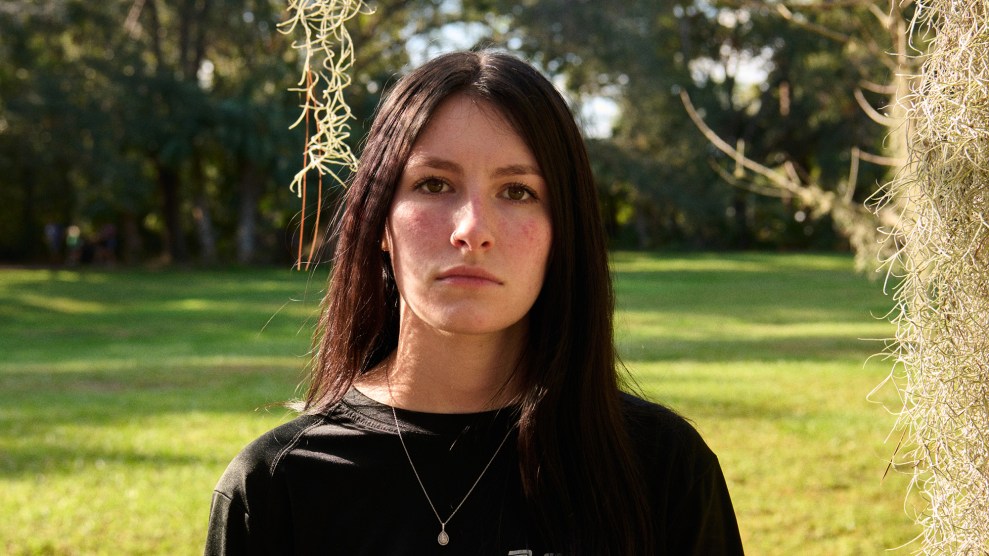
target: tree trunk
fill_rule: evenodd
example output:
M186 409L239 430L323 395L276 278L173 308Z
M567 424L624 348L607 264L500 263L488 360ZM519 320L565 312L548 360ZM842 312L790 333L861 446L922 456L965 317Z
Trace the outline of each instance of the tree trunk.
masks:
M188 260L188 251L185 244L181 221L180 198L180 183L178 173L173 169L167 167L160 162L157 162L158 183L162 198L163 214L166 228L164 237L165 253L170 262L182 263Z
M653 247L653 240L649 224L651 215L646 214L647 210L643 202L636 203L634 220L635 222L635 229L638 240L638 247L641 249L648 249Z
M128 264L134 264L139 260L143 249L143 243L140 234L140 228L138 222L137 217L133 212L125 211L122 215L122 254L124 262Z
M736 189L732 199L734 236L733 247L740 249L748 249L751 245L752 232L749 219L749 202L746 192Z
M242 264L249 264L255 261L257 209L257 205L261 187L261 179L254 165L248 161L242 166L240 186L239 214L237 230L237 261Z
M29 170L30 173L23 183L24 193L22 209L22 232L21 249L24 256L31 258L38 256L37 241L37 237L39 228L36 224L35 193L35 180L33 176L33 170Z
M193 180L196 193L193 215L200 246L200 259L204 264L211 265L217 262L216 236L213 224L209 202L209 197L206 186L202 160L198 153L193 156Z
M213 224L209 207L208 197L203 190L196 197L194 213L194 218L201 251L200 258L203 263L211 266L217 262L217 253L215 233Z

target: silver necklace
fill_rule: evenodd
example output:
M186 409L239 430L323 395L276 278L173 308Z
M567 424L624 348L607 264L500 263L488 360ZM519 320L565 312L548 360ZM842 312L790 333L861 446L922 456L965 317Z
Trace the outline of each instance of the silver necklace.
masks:
M444 546L448 544L450 540L449 536L445 529L446 524L450 521L463 505L472 493L505 444L512 431L511 427L479 475L463 498L447 518L446 521L442 519L430 497L419 475L403 438L394 406L391 406L397 434L407 459L421 489L434 514L441 526L441 530L437 537L437 541L439 545Z

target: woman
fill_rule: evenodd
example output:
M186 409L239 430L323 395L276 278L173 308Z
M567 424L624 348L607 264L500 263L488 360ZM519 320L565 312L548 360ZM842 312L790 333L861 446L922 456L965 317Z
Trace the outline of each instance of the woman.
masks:
M620 392L612 330L613 296L595 190L582 137L564 100L546 79L524 62L504 54L485 52L446 54L418 68L395 85L376 116L337 226L334 266L320 322L304 415L257 439L232 462L215 491L206 554L694 554L740 554L742 548L724 479L716 458L689 424L668 410Z

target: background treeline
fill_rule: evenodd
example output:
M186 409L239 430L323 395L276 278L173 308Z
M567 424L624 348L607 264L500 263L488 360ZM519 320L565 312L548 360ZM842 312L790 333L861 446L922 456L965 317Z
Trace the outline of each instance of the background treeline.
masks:
M619 109L609 133L596 132L590 144L609 230L618 247L847 249L824 210L767 186L709 143L690 120L679 95L686 91L711 128L750 157L807 183L840 185L849 171L851 148L884 153L886 130L868 118L868 108L883 109L890 97L882 91L862 93L860 84L889 82L892 71L881 59L890 49L882 29L876 30L875 3L848 1L840 9L806 8L796 16L780 3L630 0L379 0L348 26L357 50L353 85L346 93L355 115L351 140L356 151L379 97L396 75L433 52L477 44L512 49L530 58L567 90L579 114L605 99ZM289 37L277 31L286 6L279 0L28 0L0 2L0 260L22 262L124 261L286 263L294 259L300 202L287 186L302 163L303 128L288 129L299 115L299 95L288 91L300 78L300 62ZM865 165L856 172L858 202L888 177L885 167ZM871 37L876 51L855 50L851 35Z

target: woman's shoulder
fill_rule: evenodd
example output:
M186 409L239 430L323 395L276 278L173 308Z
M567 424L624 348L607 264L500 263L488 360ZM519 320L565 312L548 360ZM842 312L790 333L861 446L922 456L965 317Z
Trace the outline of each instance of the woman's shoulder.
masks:
M703 469L717 464L717 458L702 437L693 423L670 408L627 393L622 393L622 407L630 440L640 456L646 459L649 465L678 462L690 467Z
M629 395L623 395L623 409L626 417L627 429L633 448L639 455L647 491L661 534L659 540L669 554L742 554L743 550L727 485L718 459L692 423L669 408Z
M306 432L326 421L325 416L316 414L303 414L266 432L251 442L238 453L230 463L217 484L216 492L232 497L249 489L248 485L268 480L274 473L282 457L297 445Z
M629 393L622 392L621 396L623 413L628 424L633 427L642 427L674 435L684 435L691 436L697 434L696 429L690 421L670 408Z
M298 454L331 453L347 440L372 434L391 433L385 418L373 411L367 402L351 391L340 400L312 413L304 413L266 432L244 447L229 464L216 488L217 493L231 497L247 492L256 492L269 486L290 459L303 460L307 458Z

